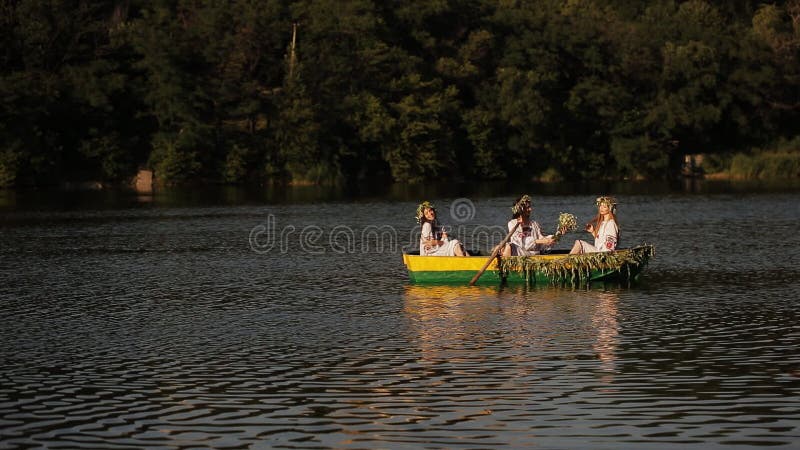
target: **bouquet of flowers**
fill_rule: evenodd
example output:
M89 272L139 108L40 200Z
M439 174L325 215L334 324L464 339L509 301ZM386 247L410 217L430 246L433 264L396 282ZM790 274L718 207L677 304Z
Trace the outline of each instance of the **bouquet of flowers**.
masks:
M553 239L557 242L563 234L577 230L577 218L573 215L569 213L560 213L558 220L557 230L554 234Z

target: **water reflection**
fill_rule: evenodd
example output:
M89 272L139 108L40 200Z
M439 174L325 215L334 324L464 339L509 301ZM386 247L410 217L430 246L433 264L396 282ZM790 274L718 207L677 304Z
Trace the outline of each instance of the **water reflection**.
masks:
M191 202L256 202L251 206L196 207L162 197L121 210L136 197L93 203L49 207L27 204L31 210L0 213L0 342L0 447L7 448L569 448L631 449L796 447L800 409L800 315L800 247L798 195L632 195L625 200L625 239L655 243L658 251L639 283L629 286L598 284L587 286L410 286L398 253L387 252L309 254L294 240L287 252L254 253L248 245L248 232L270 212L281 225L318 224L327 231L340 224L345 210L348 225L396 224L401 237L410 235L414 202L381 201L272 204L235 193L216 197L188 196ZM542 200L541 217L555 217L561 208L581 214L588 197L573 193ZM477 199L474 224L489 224L507 213L508 198ZM731 247L754 230L763 230L756 246ZM410 191L386 195L418 195Z
M495 288L452 286L406 286L404 294L404 313L410 320L412 330L423 359L430 361L454 359L464 349L459 344L462 338L468 335L471 327L488 322L497 312L498 304L490 300L497 297L500 291Z
M618 309L619 294L612 292L603 292L598 294L596 307L592 319L592 324L596 332L596 338L593 347L601 363L598 370L604 373L600 379L605 383L613 383L616 370L616 351L619 344L619 332Z
M506 196L512 198L522 192L534 192L539 196L593 196L599 192L614 193L619 196L651 196L662 197L677 194L706 195L748 193L790 193L800 190L800 180L718 180L684 179L669 182L655 181L632 181L570 182L552 183L530 182L520 185L518 181L469 183L448 182L417 184L370 184L334 186L291 186L283 185L251 186L211 186L180 188L176 187L156 189L152 194L144 195L125 189L73 190L53 188L8 190L0 188L0 209L9 211L34 209L67 210L125 208L151 204L160 207L181 207L227 205L298 204L350 201L365 201L416 202L424 198L432 199L468 197L474 199L482 199Z
M603 382L611 383L616 372L616 352L619 345L619 328L618 311L619 291L562 288L426 286L405 286L404 299L404 312L412 324L422 356L430 360L452 360L465 351L475 350L475 341L480 338L480 350L490 351L493 346L497 347L496 351L523 365L549 355L554 345L565 345L577 348L592 348L598 364L596 370L601 373Z

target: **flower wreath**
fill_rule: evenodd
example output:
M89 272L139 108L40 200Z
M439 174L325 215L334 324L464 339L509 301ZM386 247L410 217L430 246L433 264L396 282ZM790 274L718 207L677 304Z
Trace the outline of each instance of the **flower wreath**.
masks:
M518 202L514 204L514 205L511 209L513 215L515 216L523 212L526 206L531 206L531 200L530 196L526 194L522 196Z
M598 207L602 204L606 204L611 210L612 214L613 213L615 212L617 207L617 203L615 198L610 196L601 196L596 199L596 206Z
M421 223L422 219L424 216L424 210L427 208L431 209L435 211L436 209L434 205L428 201L423 201L423 202L419 204L416 210L416 214L415 218L417 223Z

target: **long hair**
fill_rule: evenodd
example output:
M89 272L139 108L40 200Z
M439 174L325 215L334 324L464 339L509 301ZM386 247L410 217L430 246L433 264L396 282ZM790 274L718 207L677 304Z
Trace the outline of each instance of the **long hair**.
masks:
M602 223L603 219L602 215L598 212L596 216L587 223L587 227L592 224L593 230L592 235L597 239L599 232L599 225ZM609 216L610 214L612 220L614 220L619 230L619 223L616 216L613 212L609 211Z
M437 238L440 228L440 224L438 220L438 215L435 208L429 208L433 210L435 215L433 220L429 220L423 215L419 218L420 232L425 223L431 223L431 231L433 238Z

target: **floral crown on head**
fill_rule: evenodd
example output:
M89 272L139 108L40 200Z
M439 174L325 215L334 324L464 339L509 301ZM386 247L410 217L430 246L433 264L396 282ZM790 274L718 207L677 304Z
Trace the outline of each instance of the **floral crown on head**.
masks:
M424 216L424 213L425 209L431 209L435 211L436 209L434 205L428 201L423 201L425 202L420 203L417 208L416 211L416 217L415 217L418 224L419 224Z
M517 215L523 212L525 208L531 206L531 200L530 196L526 194L521 197L514 205L511 209L513 215Z
M597 198L595 203L598 207L602 204L606 204L612 211L616 209L617 205L616 199L614 197L608 196L602 196Z

